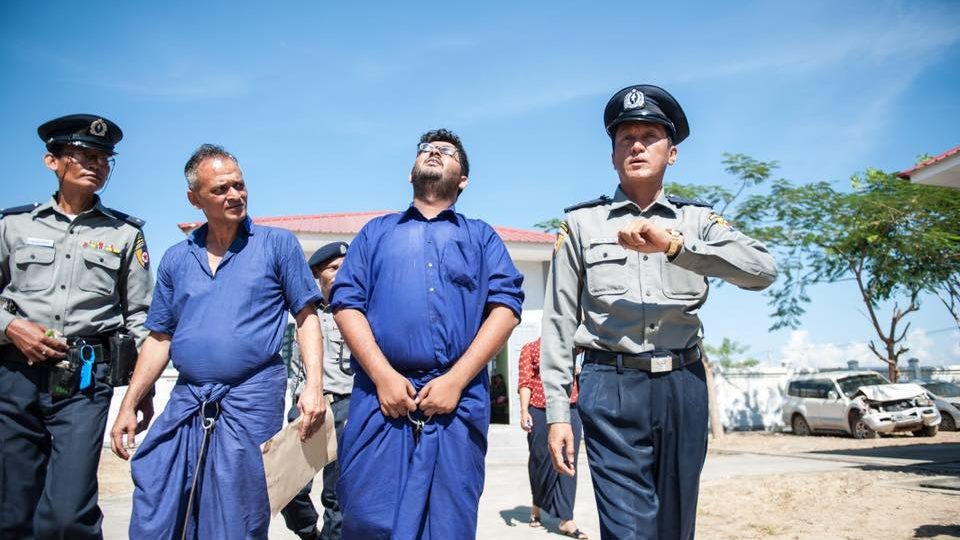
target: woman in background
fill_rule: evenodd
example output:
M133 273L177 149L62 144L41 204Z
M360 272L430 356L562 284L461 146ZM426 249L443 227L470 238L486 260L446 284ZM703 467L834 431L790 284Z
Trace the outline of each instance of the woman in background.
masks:
M546 422L546 403L540 375L540 338L525 345L522 349L519 362L519 385L521 427L526 431L529 451L528 469L533 501L529 525L533 527L541 527L541 510L560 518L560 533L571 538L588 539L587 535L580 531L573 519L577 482L577 473L572 477L561 475L553 468L547 442L548 426ZM578 393L577 383L575 378L571 398L570 409L571 424L574 434L574 455L578 457L582 431L580 419L576 405ZM580 471L574 462L575 470Z

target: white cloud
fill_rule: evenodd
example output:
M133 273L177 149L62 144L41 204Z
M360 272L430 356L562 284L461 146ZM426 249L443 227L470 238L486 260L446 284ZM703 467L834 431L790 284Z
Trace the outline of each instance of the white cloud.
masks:
M930 353L934 346L934 342L929 336L926 331L921 329L909 333L906 338L905 344L909 349L901 358L905 360L911 358L916 358L920 360L921 364L926 364L931 362L938 363L936 358Z
M795 330L790 333L787 341L781 349L782 362L798 369L807 368L845 368L849 360L858 360L860 367L875 367L883 364L870 349L867 341L860 341L841 344L815 342L807 330ZM960 331L953 331L950 336L951 348L942 347L938 348L938 340L930 336L925 329L910 331L903 344L910 349L901 356L900 369L906 369L908 359L915 358L920 360L921 365L937 365L954 363L955 359L960 358ZM950 358L941 357L944 351L949 351Z
M866 342L855 342L839 345L828 343L817 343L812 340L807 330L793 330L781 351L782 361L795 368L841 368L846 367L849 360L857 360L861 366L869 364L875 364L879 362L875 355L870 351Z
M215 73L198 71L197 73L183 74L154 74L144 73L127 78L106 78L82 81L111 91L128 93L132 95L179 100L190 100L224 98L245 94L250 90L253 82L244 74L225 72Z

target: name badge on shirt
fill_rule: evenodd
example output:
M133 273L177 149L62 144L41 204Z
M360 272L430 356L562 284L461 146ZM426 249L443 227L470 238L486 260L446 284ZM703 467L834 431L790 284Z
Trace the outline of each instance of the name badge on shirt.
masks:
M46 247L54 247L54 241L47 239L29 237L25 239L25 244L28 245Z

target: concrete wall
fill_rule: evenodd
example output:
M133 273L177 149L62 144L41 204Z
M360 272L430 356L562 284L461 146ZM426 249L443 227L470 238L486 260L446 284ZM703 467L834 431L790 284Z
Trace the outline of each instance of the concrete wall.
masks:
M725 431L738 430L774 430L784 426L780 417L781 413L783 391L791 372L785 368L757 368L724 370L718 366L714 368L714 378L718 404L721 410L721 417Z
M726 431L749 430L779 430L785 427L781 418L782 401L786 383L796 372L789 368L762 367L743 369L725 369L715 366L715 383L723 426ZM506 369L509 403L509 418L511 424L519 424L519 399L517 391L519 353L523 345L540 337L541 310L525 310L521 322L510 337L506 346ZM176 381L177 373L173 368L165 370L157 384L157 394L154 401L157 416L162 411L169 399L170 392ZM921 366L923 377L960 383L960 365L942 366ZM117 388L111 405L104 443L109 446L109 433L126 388ZM869 366L865 368L884 372L885 368Z
M783 396L787 382L796 372L788 368L773 368L725 369L714 366L715 383L724 429L728 431L735 430L778 430L785 427L781 418ZM936 379L960 383L960 365L934 366L922 366L910 364L901 368L905 380L915 378L918 373L922 379ZM886 366L867 366L863 368L876 371L886 376ZM837 369L846 369L851 366L844 366Z

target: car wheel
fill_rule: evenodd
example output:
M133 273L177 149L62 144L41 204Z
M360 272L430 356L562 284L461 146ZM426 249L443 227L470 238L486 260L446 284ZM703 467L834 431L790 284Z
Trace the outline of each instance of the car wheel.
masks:
M850 414L850 432L855 439L870 439L877 438L878 436L877 432L871 429L862 418L862 414L856 411L855 411Z
M805 419L801 414L795 414L792 419L791 424L792 429L794 434L798 436L808 436L812 434L812 430L810 429L809 425Z
M925 426L913 432L914 436L923 437L934 437L938 432L939 426L936 425L932 426Z
M956 422L952 415L946 412L941 411L941 415L942 419L940 427L944 431L957 431L957 427Z

